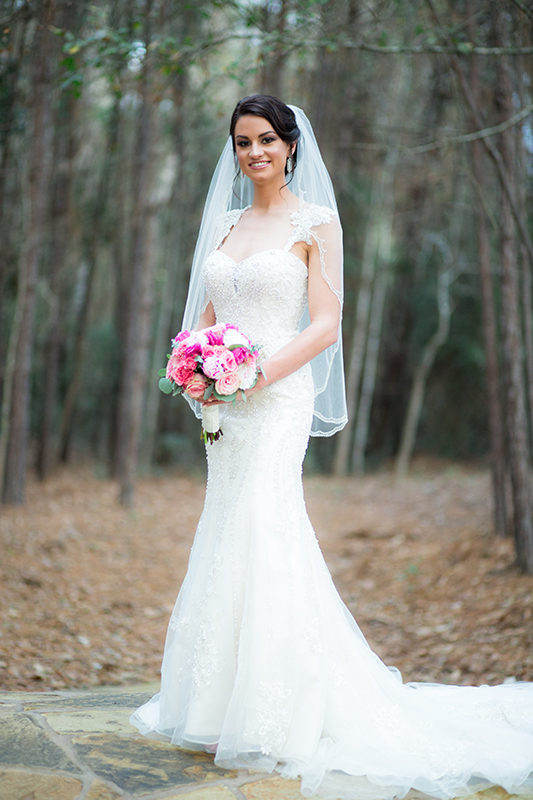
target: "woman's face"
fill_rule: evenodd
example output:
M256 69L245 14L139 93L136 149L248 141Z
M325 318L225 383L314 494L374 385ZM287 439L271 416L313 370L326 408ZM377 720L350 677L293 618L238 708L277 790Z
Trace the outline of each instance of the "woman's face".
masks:
M255 183L266 183L272 180L284 181L285 168L287 159L294 147L285 143L274 130L271 124L267 119L253 115L246 115L239 118L236 124L234 134L236 152L240 169L247 176Z

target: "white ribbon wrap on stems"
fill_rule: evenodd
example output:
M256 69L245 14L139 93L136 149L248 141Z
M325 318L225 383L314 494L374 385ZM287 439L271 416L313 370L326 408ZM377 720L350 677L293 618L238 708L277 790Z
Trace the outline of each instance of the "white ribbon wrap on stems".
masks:
M220 427L219 405L210 405L202 404L202 420L203 428L207 433L216 434Z

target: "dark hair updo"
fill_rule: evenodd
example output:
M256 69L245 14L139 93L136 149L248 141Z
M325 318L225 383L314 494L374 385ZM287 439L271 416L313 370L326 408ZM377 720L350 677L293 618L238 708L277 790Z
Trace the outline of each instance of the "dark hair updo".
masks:
M271 125L273 129L283 142L290 145L296 145L292 154L293 170L297 163L297 144L300 137L300 131L297 125L295 114L288 106L277 98L272 96L259 94L245 97L237 103L232 115L230 125L230 133L234 153L236 153L235 134L236 123L242 116L251 115L266 118ZM287 176L287 167L284 172Z

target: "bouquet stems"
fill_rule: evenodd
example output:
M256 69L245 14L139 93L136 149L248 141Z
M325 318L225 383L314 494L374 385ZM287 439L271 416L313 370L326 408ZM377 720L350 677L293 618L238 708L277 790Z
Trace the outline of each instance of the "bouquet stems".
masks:
M222 432L220 428L219 411L219 405L210 405L202 404L202 432L201 437L206 444L209 441L211 443L218 440L222 436Z

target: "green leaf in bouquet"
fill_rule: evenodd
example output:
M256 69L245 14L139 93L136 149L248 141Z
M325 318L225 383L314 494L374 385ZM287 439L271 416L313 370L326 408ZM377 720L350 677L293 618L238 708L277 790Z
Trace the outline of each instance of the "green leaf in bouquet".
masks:
M209 384L204 393L204 400L206 400L210 397L214 390L214 384Z
M172 391L172 386L171 382L168 378L164 377L162 377L159 381L159 388L162 392L166 394L170 394Z
M249 347L243 344L233 344L228 347L229 350L232 351L236 349L243 349L249 352L252 352Z
M221 401L226 402L231 402L235 400L237 396L237 392L235 392L230 395L225 395L219 394L213 387L213 393L216 398Z
M159 377L165 377L166 375L166 370L165 368L161 368L158 373Z

